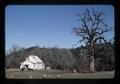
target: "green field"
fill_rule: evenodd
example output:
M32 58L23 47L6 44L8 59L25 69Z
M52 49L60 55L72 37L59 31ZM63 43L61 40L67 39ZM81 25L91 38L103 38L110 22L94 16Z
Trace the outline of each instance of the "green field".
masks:
M47 78L52 79L60 78L61 79L99 79L110 78L114 78L114 72L112 71L101 72L89 73L71 73L67 71L55 70L40 70L36 71L38 70L34 71L25 71L23 72L18 69L16 70L12 69L14 70L6 70L6 78L9 79L13 78L16 79L28 79L32 78L33 79L43 79L43 74L45 76L46 74ZM58 76L59 74L59 78Z

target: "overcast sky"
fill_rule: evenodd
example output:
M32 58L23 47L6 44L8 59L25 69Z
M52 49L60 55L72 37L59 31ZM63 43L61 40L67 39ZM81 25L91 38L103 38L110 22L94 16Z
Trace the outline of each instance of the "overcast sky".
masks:
M82 13L85 9L86 8L90 8L94 7L95 10L101 11L105 12L105 20L108 25L114 28L114 14L114 9L112 6L108 5L67 5L10 5L6 7L5 12L5 46L7 50L13 46L14 44L18 44L21 47L30 47L35 45L39 45L41 47L46 46L48 47L57 46L60 48L72 48L72 45L76 43L79 39L78 37L71 33L73 27L77 27L81 25L79 23L77 20L79 18L75 15L78 13ZM112 32L106 33L105 37L106 39L110 39L114 37L114 29L113 30ZM79 43L78 47L80 45Z

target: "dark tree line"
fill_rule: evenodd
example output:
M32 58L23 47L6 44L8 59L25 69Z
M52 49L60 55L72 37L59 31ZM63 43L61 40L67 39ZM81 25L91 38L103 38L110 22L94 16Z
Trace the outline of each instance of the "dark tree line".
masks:
M114 56L115 58L114 53L114 44L109 42L105 44L96 44L95 47L95 71L101 71L114 70L115 67L114 66L115 59ZM75 69L76 68L78 72L90 72L89 70L90 60L88 56L89 56L88 47L85 47L81 46L83 47L78 47L74 49L71 49L71 51L73 54L76 60L76 65ZM82 55L81 53L82 51Z
M9 53L6 57L6 68L18 68L20 67L20 63L24 61L26 57L27 57L32 54L35 55L39 56L43 62L44 62L46 67L51 67L51 69L69 70L71 70L75 69L79 72L89 72L89 63L88 54L87 47L83 46L75 48L69 49L63 49L52 47L54 48L41 48L38 46L36 46L28 48L21 48L13 46L14 47L10 50L13 51ZM95 47L95 70L98 71L113 70L114 68L114 44L109 42L110 43L104 44L96 44ZM104 46L107 45L108 45L108 47ZM16 48L18 49L13 49ZM82 51L82 55L81 53Z
M70 51L69 49L61 49L53 47L54 48L41 48L37 46L33 46L35 47L31 47L26 49L22 48L23 49L19 48L18 51L14 50L14 51L9 53L6 57L6 68L18 68L20 67L20 63L24 61L26 58L27 57L30 55L35 55L39 56L42 61L43 59L43 63L44 62L46 67L51 67L53 69L60 69L64 70L66 69L70 69L72 68L74 63L74 59L73 55ZM15 48L13 47L11 50L12 50ZM16 48L18 48L17 46Z

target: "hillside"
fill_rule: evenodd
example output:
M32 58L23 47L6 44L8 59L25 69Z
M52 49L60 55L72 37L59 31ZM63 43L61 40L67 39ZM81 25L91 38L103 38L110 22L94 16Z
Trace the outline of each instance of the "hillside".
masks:
M23 62L26 58L27 57L32 54L35 55L39 56L42 61L43 59L43 63L44 61L46 67L48 66L52 68L53 69L59 69L64 70L71 69L69 70L74 69L76 69L81 72L84 71L89 71L89 64L88 53L90 52L87 52L87 47L83 47L85 46L70 49L60 48L52 47L54 48L46 48L44 47L42 48L38 46L32 46L34 47L26 48L19 48L17 49L13 48L12 52L7 55L6 58L6 68L19 68L21 62ZM106 44L96 44L95 51L95 67L97 71L109 70L113 70L114 68L114 45L110 43L109 44L107 48L105 45ZM81 54L81 50L83 54L82 56Z

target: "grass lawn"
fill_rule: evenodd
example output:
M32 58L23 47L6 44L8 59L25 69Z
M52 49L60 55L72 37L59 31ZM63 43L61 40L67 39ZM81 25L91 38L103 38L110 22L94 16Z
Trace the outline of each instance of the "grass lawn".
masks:
M43 70L29 71L25 71L23 72L18 69L13 70L15 69L11 70L6 70L6 78L11 79L11 78L18 79L31 79L29 78L36 79L42 79L43 77L43 75L47 75L47 79L49 76L50 79L54 79L58 78L58 74L59 76L59 78L64 79L99 79L110 78L114 78L114 72L112 71L101 72L91 73L71 73L67 71L55 70Z

